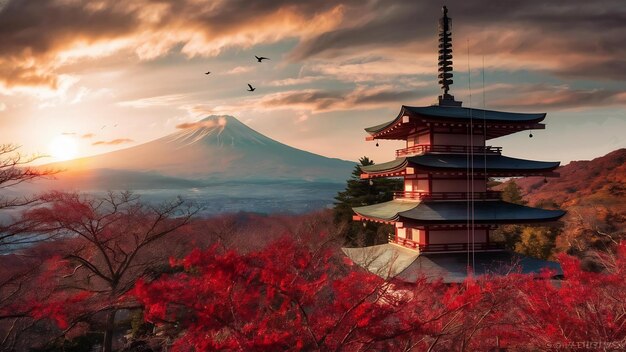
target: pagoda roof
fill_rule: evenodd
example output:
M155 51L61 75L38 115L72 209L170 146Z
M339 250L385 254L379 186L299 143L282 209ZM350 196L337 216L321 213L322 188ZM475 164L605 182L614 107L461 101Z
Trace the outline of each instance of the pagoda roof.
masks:
M503 201L473 201L473 212L468 211L468 202L464 201L412 201L396 199L391 201L368 206L352 208L354 212L361 217L376 221L401 221L417 225L465 223L470 220L468 214L473 213L474 223L492 224L497 223L515 223L548 222L557 220L566 213L561 210L549 210L524 206Z
M540 123L545 117L547 113L521 113L479 109L453 106L437 106L415 107L403 105L400 112L396 118L390 121L377 125L366 128L365 129L373 138L402 139L395 130L404 123L411 121L417 122L417 125L424 125L428 123L466 123L481 124L485 121L491 130L487 132L487 139L495 138L525 129L538 129L546 127ZM520 129L514 130L509 129L499 130L497 124L504 125L519 125Z
M354 248L342 248L343 252L357 264L374 273L386 279L395 278L407 282L416 282L417 278L424 277L429 280L441 280L445 283L456 283L461 282L467 278L468 253L464 252L458 253L421 253L393 244L384 244L373 246ZM520 272L525 274L538 273L546 269L555 271L555 276L564 274L558 263L534 258L508 251L492 252L473 252L474 265L472 269L474 276L494 274L508 274L512 266L517 266Z
M422 253L408 266L395 277L406 282L414 282L420 277L424 277L432 279L441 278L444 283L463 282L467 277L468 253ZM501 251L497 252L476 252L472 254L473 265L472 270L474 276L498 274L507 275L512 267L517 267L520 273L525 274L530 274L534 273L538 274L547 269L554 271L554 276L564 275L563 274L560 264L556 262L543 260L534 258L508 251Z
M352 208L359 215L367 218L388 221L396 221L399 212L410 210L416 207L420 203L415 200L406 200L396 199L391 201L365 206Z
M430 153L416 156L398 158L392 161L383 163L366 166L361 166L361 170L366 174L385 174L399 172L407 167L413 167L417 169L436 170L466 170L468 166L468 159L472 158L466 154L433 154ZM548 162L514 158L495 154L489 155L475 154L473 160L473 168L480 171L487 168L488 172L547 172L556 169L560 164L560 162Z
M549 210L524 206L499 200L501 201L477 201L473 202L473 219L474 223L490 223L543 222L556 221L566 213L561 210ZM424 201L412 209L398 212L400 221L407 220L410 222L417 222L421 224L456 223L464 223L471 219L468 216L468 202L464 201Z

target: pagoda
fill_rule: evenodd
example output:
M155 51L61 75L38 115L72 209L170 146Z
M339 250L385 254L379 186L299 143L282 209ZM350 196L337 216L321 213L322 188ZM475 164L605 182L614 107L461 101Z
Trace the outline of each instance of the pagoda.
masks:
M561 163L520 159L504 156L501 147L491 145L491 140L518 132L544 128L545 113L519 113L488 110L465 107L448 92L453 82L451 22L444 5L443 15L439 22L439 82L442 92L435 105L422 107L402 106L397 117L387 122L364 129L369 135L365 140L402 140L406 142L405 147L396 151L394 161L362 167L361 179L367 180L384 177L399 177L404 179L404 189L394 193L394 199L387 202L354 208L353 220L392 224L395 230L388 238L395 250L413 257L418 267L436 267L444 271L464 271L469 264L476 271L487 270L490 262L514 259L523 266L522 271L537 271L546 266L558 269L554 263L521 256L504 250L503 244L490 241L490 232L502 224L546 223L556 221L566 213L560 210L548 210L509 203L501 200L500 193L488 189L487 182L490 177L508 177L531 176L558 177L554 171Z

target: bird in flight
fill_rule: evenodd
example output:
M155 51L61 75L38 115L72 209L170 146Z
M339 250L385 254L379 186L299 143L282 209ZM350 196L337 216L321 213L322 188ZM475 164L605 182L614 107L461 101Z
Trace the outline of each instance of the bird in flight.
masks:
M249 88L250 89L246 90L251 92L255 90L257 88L252 87L249 83L248 86Z
M209 71L204 74L207 75L208 75L212 72Z
M265 57L259 57L255 55L255 57L259 63L263 61L261 60L270 60L269 58Z

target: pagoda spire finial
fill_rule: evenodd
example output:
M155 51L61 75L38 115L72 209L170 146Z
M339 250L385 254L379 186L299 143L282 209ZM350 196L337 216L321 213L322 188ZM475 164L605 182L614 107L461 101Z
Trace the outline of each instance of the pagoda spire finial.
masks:
M448 94L450 86L453 82L452 77L453 77L452 56L451 20L448 16L448 9L444 5L442 9L443 15L439 22L439 45L438 68L439 73L438 76L443 94L439 96L439 105L452 106L461 106L462 103L454 100L454 96Z

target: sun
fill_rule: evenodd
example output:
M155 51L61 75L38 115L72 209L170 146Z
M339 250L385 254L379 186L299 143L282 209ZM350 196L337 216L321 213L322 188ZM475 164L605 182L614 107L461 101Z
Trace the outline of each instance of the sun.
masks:
M69 136L65 135L61 135L55 137L50 143L48 147L49 153L51 156L58 160L67 160L72 159L76 157L78 153L78 147L77 143L75 139Z

